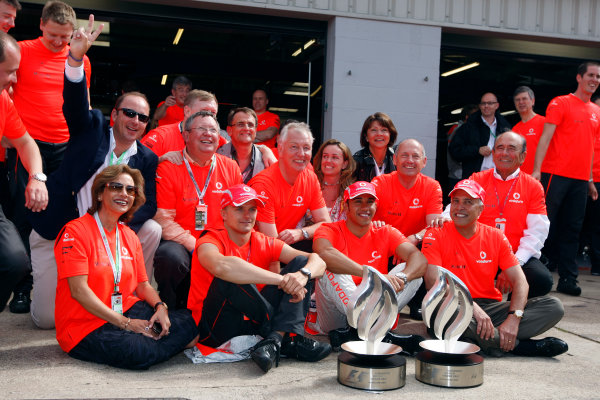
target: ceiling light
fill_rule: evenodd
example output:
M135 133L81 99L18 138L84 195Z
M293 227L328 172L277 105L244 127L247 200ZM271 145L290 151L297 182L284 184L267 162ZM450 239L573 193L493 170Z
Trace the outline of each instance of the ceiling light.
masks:
M270 111L280 112L295 113L299 111L299 109L292 108L274 107L270 107L269 110Z
M304 82L293 82L292 86L304 87L308 87L309 85L308 83Z
M311 97L313 97L322 89L322 85L318 85L320 86L316 88L318 89L316 89L311 93Z
M302 51L302 48L298 48L293 54L292 52L292 56L295 57L299 55Z
M284 91L284 95L285 95L304 96L305 98L308 94L307 92L303 92L287 90L288 91Z
M446 123L442 126L450 126L454 125L458 123L458 121L454 122Z
M454 69L441 74L442 77L446 77L457 73L462 72L469 69L476 67L480 65L481 64L477 62L473 62L473 63Z
M173 44L174 45L178 45L179 42L184 31L184 29L183 28L179 28L174 39Z
M165 73L162 77L161 84L162 86L166 85L166 83L168 75L166 74Z
M101 33L104 34L110 34L110 22L97 20L95 18L94 23L94 29L97 29L100 24L105 24ZM84 19L77 19L76 22L76 26L81 27L85 27L87 28L89 21L90 20Z
M460 114L462 112L463 108L459 108L457 109L453 110L449 113L453 115Z
M316 42L316 40L314 39L312 39L310 40L304 44L303 49L304 47L304 51L305 50Z
M515 110L510 110L512 111L507 111L499 113L503 116L512 115L517 113L517 111Z

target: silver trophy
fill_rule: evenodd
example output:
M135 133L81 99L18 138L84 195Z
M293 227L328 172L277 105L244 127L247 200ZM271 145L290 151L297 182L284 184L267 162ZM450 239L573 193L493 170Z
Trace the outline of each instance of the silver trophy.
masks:
M452 387L471 387L480 385L483 381L483 358L476 354L480 349L477 345L464 342L458 340L470 324L473 313L473 300L467 287L458 277L451 272L441 267L437 267L438 275L434 285L427 293L422 302L422 316L427 327L432 328L437 340L429 340L421 342L420 346L425 350L417 355L416 366L416 378L420 381L437 386Z
M351 296L347 308L347 317L349 325L357 329L360 341L345 342L342 346L342 351L338 359L338 381L344 385L356 388L370 390L385 390L396 389L405 385L406 360L398 354L402 351L402 347L388 343L382 343L382 339L393 325L398 314L398 306L395 291L385 276L372 267L364 266L362 281Z

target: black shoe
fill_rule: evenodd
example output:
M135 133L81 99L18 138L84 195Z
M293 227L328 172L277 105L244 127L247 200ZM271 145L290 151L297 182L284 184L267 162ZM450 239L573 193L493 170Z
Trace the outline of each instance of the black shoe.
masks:
M560 278L557 287L557 291L566 294L574 296L579 296L581 293L581 289L577 284L577 280L573 279L566 279Z
M341 345L349 341L355 341L359 340L358 334L356 328L347 327L345 328L341 328L330 331L328 334L330 340L331 346L336 352L340 351Z
M332 350L332 348L330 344L313 340L300 335L293 336L293 337L287 334L282 341L281 350L281 355L291 358L295 358L301 361L314 362L321 360L330 354Z
M16 292L13 297L9 304L9 308L10 312L20 314L30 313L30 305L31 301L28 293L20 292Z
M420 307L411 307L410 310L410 318L418 321L422 321L422 312Z
M547 338L536 340L531 339L521 340L518 346L513 350L513 354L524 356L550 357L554 357L568 351L568 344L562 340L554 337L547 337Z
M253 361L266 373L275 365L277 367L279 363L280 353L280 342L276 337L269 336L259 342L251 348L250 354Z
M388 332L382 341L384 342L393 344L402 347L403 353L408 355L413 356L417 353L423 349L418 344L426 339L419 335L398 335L391 332Z

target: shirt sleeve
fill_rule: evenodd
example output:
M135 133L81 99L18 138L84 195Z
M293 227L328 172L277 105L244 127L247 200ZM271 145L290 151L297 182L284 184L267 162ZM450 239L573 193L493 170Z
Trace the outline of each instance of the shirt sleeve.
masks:
M326 207L326 204L324 200L318 179L315 174L311 172L309 175L309 184L306 193L312 193L311 200L310 210L312 211L320 209Z
M443 210L442 205L442 191L439 182L432 180L431 183L431 190L426 210L426 215L435 214L441 214Z
M88 90L90 88L92 71L91 64L89 59L85 54L83 63L85 71L86 81Z
M249 183L250 185L257 193L261 197L265 204L264 207L258 207L257 221L268 223L275 224L275 199L273 193L269 189L269 188L262 179L258 180L253 179Z
M389 243L388 256L393 256L398 246L402 244L407 241L406 237L397 229L390 225L386 225L388 232Z
M74 276L89 275L89 259L88 248L89 244L86 239L88 236L85 232L81 232L76 227L75 223L69 223L63 229L57 237L54 247L54 252L57 265L58 280Z
M499 251L498 252L499 256L498 261L500 270L504 270L519 264L519 262L515 255L513 254L511 246L508 240L501 231L497 231Z
M0 133L0 137L5 136L10 139L16 139L22 137L26 132L26 128L23 123L12 101L4 89L1 94L2 98L0 100L2 103L4 114L5 121L4 122L4 131Z
M546 122L551 124L558 125L562 122L564 111L564 107L560 98L554 98L548 105L546 112Z
M422 251L423 255L427 258L429 264L440 266L443 266L439 242L439 237L437 234L437 229L429 229L426 233L423 239L422 246Z
M313 237L313 241L319 238L327 239L330 243L334 244L335 233L332 228L332 224L330 223L324 223L316 230Z

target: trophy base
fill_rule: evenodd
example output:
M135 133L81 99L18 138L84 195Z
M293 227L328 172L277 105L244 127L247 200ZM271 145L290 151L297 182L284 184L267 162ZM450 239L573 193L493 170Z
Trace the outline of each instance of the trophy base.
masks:
M476 354L448 354L433 352L429 350L424 350L417 354L415 364L416 372L415 370L416 379L426 384L443 387L454 388L467 388L479 386L483 383L483 357Z
M346 386L358 389L374 391L394 390L404 386L406 379L406 359L398 354L381 359L377 359L370 357L365 359L353 355L343 350L338 357L338 382Z

